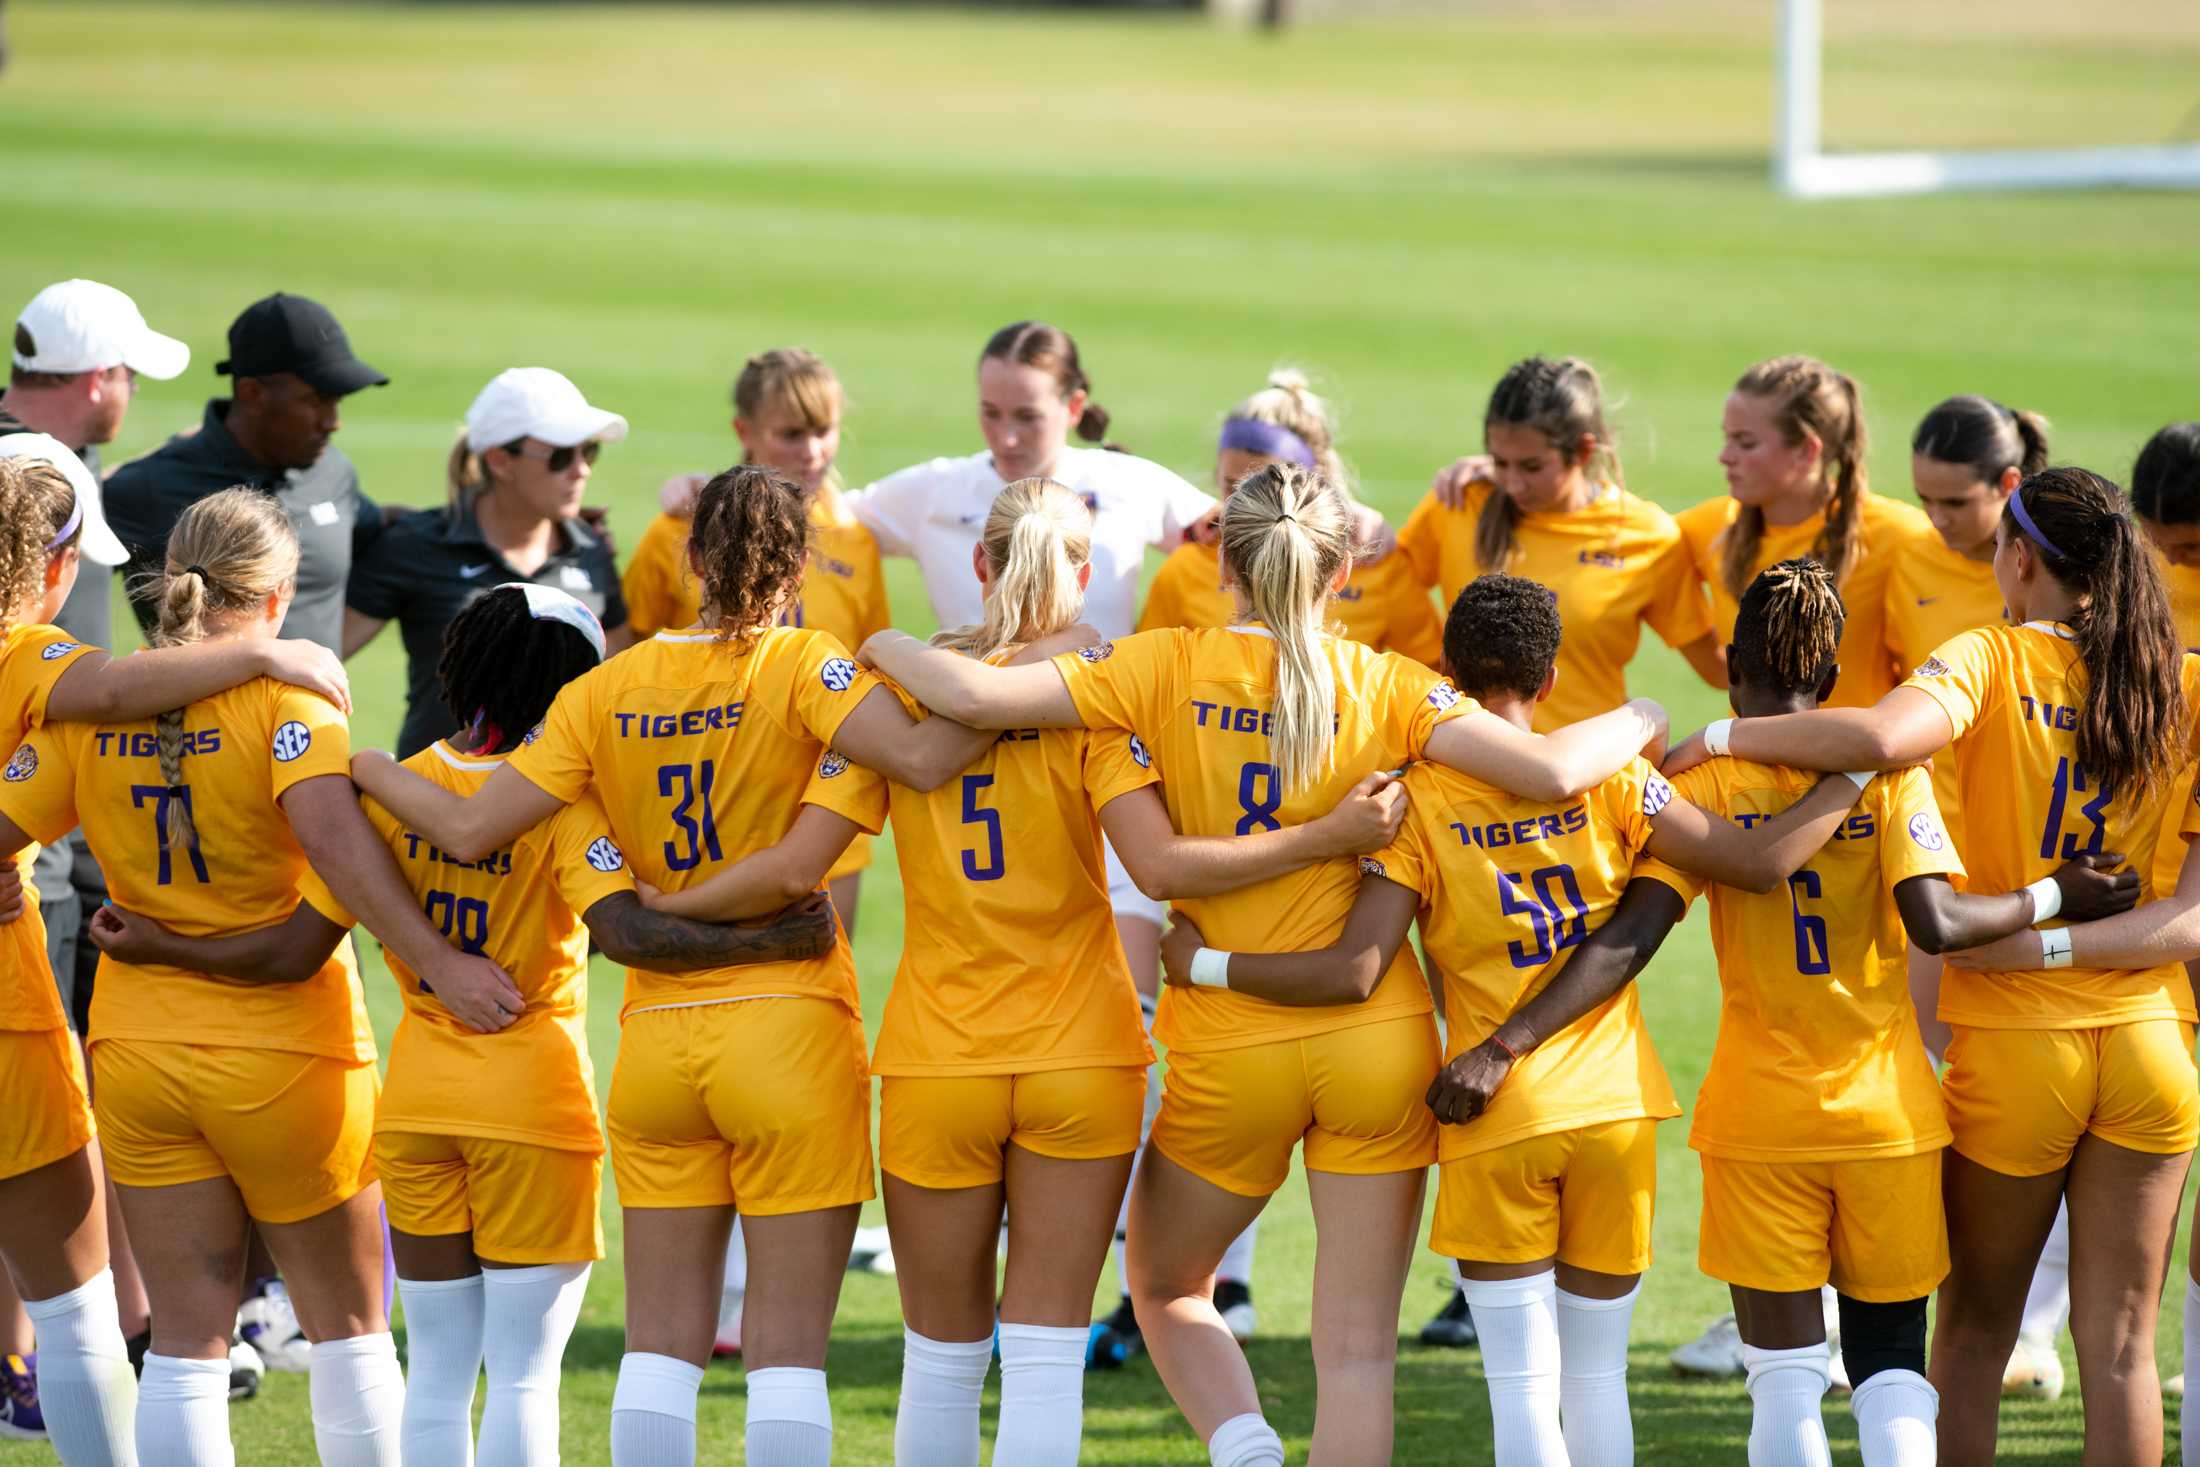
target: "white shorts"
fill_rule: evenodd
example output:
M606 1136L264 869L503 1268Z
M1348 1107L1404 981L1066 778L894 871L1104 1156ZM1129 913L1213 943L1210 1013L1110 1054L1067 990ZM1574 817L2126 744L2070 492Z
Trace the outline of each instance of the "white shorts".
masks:
M1116 916L1142 919L1158 927L1166 925L1166 907L1164 903L1147 896L1138 888L1116 854L1111 843L1104 843L1106 872L1111 909Z

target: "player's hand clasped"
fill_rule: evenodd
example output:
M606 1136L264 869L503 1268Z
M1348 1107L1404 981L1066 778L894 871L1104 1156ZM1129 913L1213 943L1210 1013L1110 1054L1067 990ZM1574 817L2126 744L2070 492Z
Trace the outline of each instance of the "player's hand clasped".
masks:
M1488 1106L1513 1066L1513 1059L1500 1044L1487 1040L1454 1058L1439 1073L1427 1092L1426 1101L1439 1124L1456 1124L1477 1118Z
M461 953L455 950L435 964L435 971L421 974L423 985L467 1027L481 1033L494 1033L509 1027L525 1009L525 1000L504 969L486 958Z
M2073 924L2116 915L2135 906L2141 891L2138 872L2125 868L2126 855L2118 851L2078 856L2057 869L2051 876L2063 893L2060 917ZM2040 928L2021 929L1985 946L1945 954L1945 962L1970 971L2018 972L2037 970L2046 964Z

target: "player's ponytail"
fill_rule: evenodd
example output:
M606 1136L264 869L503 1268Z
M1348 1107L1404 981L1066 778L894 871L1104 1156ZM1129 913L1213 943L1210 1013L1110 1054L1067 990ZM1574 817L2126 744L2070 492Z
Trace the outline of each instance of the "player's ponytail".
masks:
M2079 762L2104 790L2138 801L2169 780L2180 765L2187 738L2187 715L2181 681L2182 652L2161 572L2115 483L2082 469L2056 466L2028 478L2018 488L2005 512L2006 534L2025 538L2045 570L2077 600L2069 623L2086 676L2075 741Z
M1269 630L1277 646L1276 698L1271 721L1271 751L1283 792L1301 789L1328 769L1333 749L1337 694L1333 669L1323 636L1324 611L1333 581L1349 562L1352 528L1348 504L1339 490L1314 470L1278 462L1242 479L1225 502L1221 526L1222 557L1247 599L1252 616Z
M1308 377L1296 368L1278 367L1269 374L1267 386L1232 407L1226 417L1221 447L1244 447L1265 457L1283 459L1316 468L1342 492L1350 494L1350 473L1336 446L1336 425L1330 405L1313 391ZM1280 435L1232 428L1237 423L1261 424L1282 431Z
M1554 359L1537 356L1512 364L1494 387L1485 412L1484 430L1498 424L1537 431L1568 464L1578 464L1596 483L1622 485L1621 467L1605 421L1601 383L1591 364L1577 357ZM1513 556L1521 510L1510 495L1493 491L1485 501L1476 526L1475 547L1477 563L1485 571L1502 572Z
M981 624L939 632L931 642L982 659L1006 648L1049 636L1072 625L1083 612L1084 594L1077 574L1090 560L1092 523L1090 512L1075 493L1056 481L1037 477L1018 480L1004 487L991 503L981 540L988 563L989 579Z
M1815 692L1834 669L1846 615L1830 571L1816 559L1802 558L1780 561L1754 578L1741 598L1733 634L1734 681L1790 697Z
M63 473L45 460L26 457L0 458L0 632L5 632L20 612L34 611L44 589L46 568L52 556L75 542L82 530L68 527L76 509L76 493Z
M2048 421L2038 413L2014 410L1981 395L1964 395L1946 399L1927 412L1912 437L1912 454L1969 470L1977 480L1998 488L2005 475L2013 468L2022 478L2039 472L2049 464Z
M800 486L773 469L740 464L712 478L698 496L690 533L689 554L701 588L703 617L722 640L745 644L761 633L798 592L805 565L809 531L805 496Z
M1868 491L1866 457L1868 444L1858 387L1854 379L1813 358L1793 354L1753 365L1735 384L1735 391L1766 400L1784 441L1792 447L1812 438L1821 446L1820 479L1827 496L1824 525L1810 553L1830 570L1836 587L1844 583L1865 550L1861 543L1862 505ZM1723 583L1737 599L1747 590L1766 525L1761 507L1743 505L1726 534L1721 570Z
M195 503L181 515L169 537L164 570L140 578L138 589L153 598L159 615L150 639L158 647L188 645L206 638L209 619L257 610L295 581L301 546L289 517L270 495L243 487L221 491ZM161 779L172 788L182 784L183 709L175 709L155 719ZM167 848L187 849L196 839L189 807L180 800L168 802Z

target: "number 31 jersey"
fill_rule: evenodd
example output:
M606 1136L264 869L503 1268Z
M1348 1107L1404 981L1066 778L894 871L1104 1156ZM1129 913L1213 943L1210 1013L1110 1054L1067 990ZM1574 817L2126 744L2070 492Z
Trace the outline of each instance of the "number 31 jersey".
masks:
M1360 861L1362 872L1409 888L1421 897L1421 938L1446 987L1447 1061L1479 1043L1561 971L1571 952L1604 923L1627 883L1637 853L1650 839L1652 819L1673 796L1672 786L1639 757L1598 786L1566 802L1541 805L1441 766L1418 764L1404 776L1409 802L1405 823L1389 848ZM1534 1136L1630 1119L1675 1117L1681 1112L1642 1017L1636 986L1631 984L1529 1053L1472 1125L1440 1127L1440 1160L1452 1161Z
M2106 789L2077 761L2076 730L2086 677L2067 628L2036 622L1968 631L1941 646L1903 683L1935 699L1949 719L1965 821L1966 864L1979 891L2004 892L2027 886L2082 852L2121 852L2142 880L2141 901L2168 894L2155 886L2157 848L2163 840L2200 830L2200 816L2190 799L2172 804L2173 778L2165 777L2140 801ZM1944 971L1938 1015L1946 1022L1987 1028L2088 1028L2153 1018L2195 1019L2194 994L2181 964L2165 964L2144 970L2076 968L1988 974L1949 966ZM2200 720L2200 659L2185 656L2181 668L2187 720ZM2179 765L2189 762L2196 721L2180 733Z
M318 695L262 677L191 705L182 712L181 782L172 788L160 772L154 722L48 725L30 738L0 788L0 808L29 834L48 843L81 823L116 903L193 938L246 931L284 921L295 907L307 863L278 799L293 785L324 775L349 780L348 728L342 713ZM260 985L227 981L163 965L126 965L102 956L90 1023L97 1037L288 1050L358 1061L376 1057L349 942L343 942L315 976L300 984ZM198 838L183 849L168 849L163 836L178 805L189 810Z
M1173 825L1185 836L1232 836L1304 823L1330 811L1361 777L1378 770L1394 770L1419 757L1436 725L1479 708L1445 680L1409 658L1324 634L1315 654L1328 657L1336 683L1336 727L1330 767L1305 787L1287 794L1272 761L1269 728L1275 693L1276 645L1265 627L1243 625L1222 629L1157 629L1064 655L1054 660L1087 727L1135 732L1156 763ZM1432 1009L1430 996L1410 948L1403 948L1365 1004L1330 1008L1278 1005L1224 989L1166 987L1155 1034L1170 1049L1221 1050L1301 1037ZM1196 922L1211 947L1255 951L1300 951L1327 946L1340 933L1358 889L1356 860L1342 856L1220 896L1186 899L1175 904Z
M785 837L804 802L835 810L875 833L878 820L844 781L810 782L811 773L842 722L879 683L824 632L773 626L744 647L706 632L661 633L592 669L561 689L535 740L511 754L509 765L543 790L571 805L593 786L634 875L661 889L679 891ZM821 958L669 974L629 970L622 1018L644 1008L755 996L795 994L831 998L859 1011L856 974L844 939Z
M368 820L392 852L404 880L433 923L462 951L487 957L508 972L526 1007L509 1028L485 1035L460 1022L393 950L384 955L406 1010L392 1041L376 1130L487 1137L571 1150L602 1151L585 1025L588 933L579 915L603 898L635 887L599 802L591 793L483 859L465 862L442 851L371 799L361 801ZM461 755L440 740L403 762L402 766L463 797L476 793L504 758ZM301 890L314 909L344 927L356 920L310 870Z
M1710 903L1722 998L1717 1038L1691 1130L1690 1144L1706 1154L1751 1161L1841 1160L1913 1154L1946 1144L1950 1136L1935 1077L1919 1036L1907 982L1907 940L1891 893L1902 881L1925 875L1963 876L1964 867L1939 820L1927 767L1913 767L1877 776L1832 838L1781 888L1763 895L1712 885ZM1677 792L1708 812L1746 826L1788 808L1823 776L1721 756L1674 777ZM1660 881L1690 901L1705 888L1701 879L1646 857L1635 874Z

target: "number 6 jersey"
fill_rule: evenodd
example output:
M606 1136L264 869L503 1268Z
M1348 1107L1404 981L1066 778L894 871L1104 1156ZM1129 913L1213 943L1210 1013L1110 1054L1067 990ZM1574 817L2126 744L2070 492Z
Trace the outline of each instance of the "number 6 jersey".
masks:
M284 921L294 909L308 864L278 800L291 786L322 775L349 779L348 726L340 711L316 694L263 677L190 705L182 714L181 781L172 787L160 773L155 722L47 725L24 744L28 764L0 784L0 809L33 837L49 842L81 823L116 903L194 938L245 931ZM349 942L344 942L313 977L300 984L249 985L162 965L126 965L102 955L90 1026L98 1037L297 1051L351 1061L372 1060L376 1053ZM178 850L164 842L169 820L179 806L189 810L198 839Z
M2085 673L2066 627L2037 622L1969 631L1945 643L1902 684L1934 698L1949 718L1965 825L1965 861L1979 890L1996 893L2025 887L2080 853L2121 852L2142 880L2141 901L2168 894L2154 884L2161 842L2200 830L2200 814L2189 799L2172 805L2175 771L2190 761L2196 722L2189 722L2176 766L2140 801L2106 789L2077 760L2075 729L2084 695ZM1942 1021L1984 1028L2087 1028L2154 1018L2195 1019L2194 993L2181 964L2134 970L2068 968L2017 973L1976 972L1951 966L1944 969L1939 1009ZM2180 659L2187 720L2200 715L2200 658Z
M1324 634L1315 654L1328 656L1335 677L1337 722L1330 767L1301 790L1287 795L1273 761L1268 731L1274 697L1277 648L1265 627L1241 625L1223 629L1156 629L1054 659L1086 726L1135 732L1162 775L1164 799L1176 830L1187 836L1227 836L1303 823L1330 811L1361 777L1418 759L1436 725L1479 708L1439 676L1407 658ZM1283 1006L1223 989L1165 987L1155 1034L1171 1050L1221 1050L1316 1034L1432 1009L1431 998L1410 949L1403 949L1365 1004L1327 1008ZM1214 948L1295 952L1328 945L1341 931L1359 886L1354 858L1339 857L1227 894L1179 901Z

